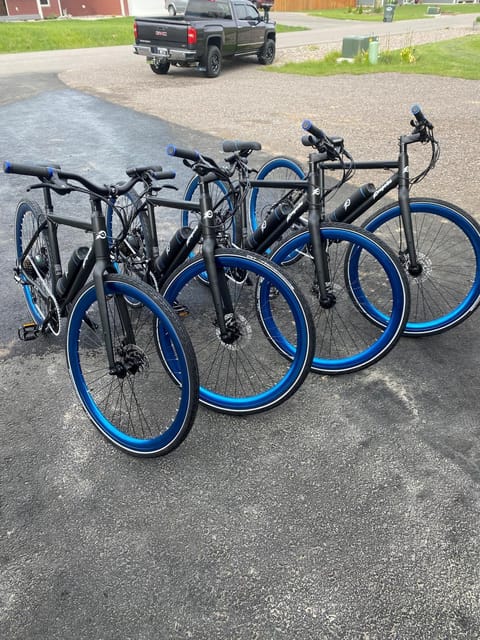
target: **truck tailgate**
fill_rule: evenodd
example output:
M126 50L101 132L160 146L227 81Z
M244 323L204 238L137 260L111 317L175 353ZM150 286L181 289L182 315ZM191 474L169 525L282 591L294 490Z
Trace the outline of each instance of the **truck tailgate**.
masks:
M188 22L180 16L166 20L159 18L136 18L137 30L137 36L136 40L137 44L146 44L153 43L159 46L182 45L187 45L187 32Z

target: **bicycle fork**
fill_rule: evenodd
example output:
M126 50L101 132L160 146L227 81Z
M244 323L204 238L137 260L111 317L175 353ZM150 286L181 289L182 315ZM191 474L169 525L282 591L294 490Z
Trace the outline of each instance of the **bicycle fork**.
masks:
M418 258L413 231L412 218L409 197L409 159L407 151L407 144L416 141L416 137L413 141L410 136L401 136L399 143L400 147L399 160L399 179L398 196L401 218L403 223L406 245L406 252L409 258L408 271L411 276L416 277L420 275L422 271L422 266L418 260Z
M112 337L112 329L107 306L107 295L105 291L104 274L109 273L116 273L111 261L106 228L106 220L101 208L101 201L95 198L92 201L92 225L94 241L95 265L93 271L93 279L106 351L110 375L124 378L128 373L126 364L116 359L115 348ZM116 296L115 303L124 334L124 346L135 344L134 333L132 329L127 303L123 296ZM89 325L88 318L83 319Z
M215 257L215 252L217 245L214 224L214 213L211 198L208 187L208 177L199 175L200 201L204 241L202 247L202 255L204 259L216 316L216 320L221 339L224 343L231 344L237 339L238 333L232 320L234 316L234 309L227 281L227 277L223 269L218 267Z

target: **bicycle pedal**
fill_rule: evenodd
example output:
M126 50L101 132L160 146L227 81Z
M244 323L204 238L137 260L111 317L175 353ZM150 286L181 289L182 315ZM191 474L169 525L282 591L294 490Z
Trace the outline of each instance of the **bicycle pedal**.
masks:
M18 330L18 336L20 340L24 341L28 341L33 340L37 338L40 332L40 326L33 322L29 322L22 325Z

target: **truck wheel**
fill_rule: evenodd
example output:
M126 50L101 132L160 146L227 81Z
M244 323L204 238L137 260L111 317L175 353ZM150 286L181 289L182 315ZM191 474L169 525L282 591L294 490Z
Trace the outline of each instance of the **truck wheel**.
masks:
M268 65L272 64L275 58L276 48L274 40L269 39L264 45L258 54L257 58L259 63L263 65Z
M169 16L175 16L176 14L176 10L174 6L173 5L169 5L168 8L168 12Z
M168 73L170 67L170 63L167 59L166 61L160 62L153 62L150 64L152 71L156 74L164 75L164 74Z
M218 76L221 70L222 62L221 52L217 46L213 45L208 48L206 57L205 66L206 68L205 73L206 77L213 78Z

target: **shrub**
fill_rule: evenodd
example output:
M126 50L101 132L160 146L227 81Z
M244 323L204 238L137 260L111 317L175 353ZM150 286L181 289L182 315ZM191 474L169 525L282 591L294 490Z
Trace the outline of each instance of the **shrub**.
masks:
M368 62L368 51L361 50L355 57L354 60L355 63L364 64Z
M407 46L400 50L400 58L402 62L403 63L412 64L416 63L416 58L414 52L414 47L412 46Z
M323 60L328 63L332 63L337 61L341 56L341 52L337 51L330 51L324 56Z
M379 53L378 59L380 63L387 64L392 64L394 61L394 55L392 51L388 50Z

